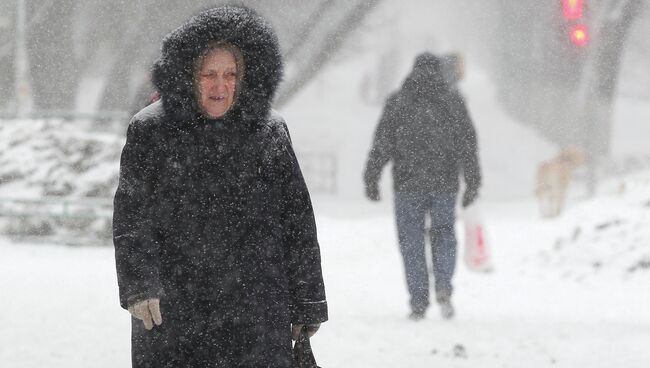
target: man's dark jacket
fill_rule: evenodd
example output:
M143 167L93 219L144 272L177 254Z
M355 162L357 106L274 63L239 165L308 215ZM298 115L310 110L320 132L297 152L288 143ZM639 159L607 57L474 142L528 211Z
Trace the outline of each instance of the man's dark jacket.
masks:
M270 104L283 72L277 38L269 25L252 11L241 7L224 7L203 11L163 40L162 55L153 67L153 80L163 99L137 113L129 125L126 144L122 153L119 185L114 200L114 241L121 306L125 308L134 303L149 298L160 298L163 323L150 331L145 330L141 321L133 319L132 328L133 367L289 367L291 356L290 323L314 324L327 320L327 309L312 205L283 120L271 113ZM193 82L195 62L213 40L229 42L242 50L246 70L234 106L221 119L207 119L199 112Z
M387 163L392 161L394 191L406 193L457 193L459 189L459 175L463 174L466 185L469 190L477 191L481 184L481 175L477 152L477 140L475 131L461 95L447 85L442 76L438 59L430 54L424 54L417 58L413 69L400 90L389 97L376 131L364 174L364 179L367 190L376 192L382 169Z

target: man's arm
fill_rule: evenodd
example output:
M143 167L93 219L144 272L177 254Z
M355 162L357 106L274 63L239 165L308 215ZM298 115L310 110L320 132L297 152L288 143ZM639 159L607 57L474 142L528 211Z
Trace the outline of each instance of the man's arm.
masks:
M375 133L373 142L366 165L364 173L364 181L366 188L366 193L372 200L379 200L378 185L383 168L392 158L394 150L394 137L395 121L397 118L397 98L394 94L387 101Z
M457 131L458 157L466 187L463 202L463 207L472 203L478 195L478 191L482 182L482 177L478 152L478 144L476 131L469 113L465 105L465 101L461 95L457 94L453 98L454 106L454 112L456 121Z

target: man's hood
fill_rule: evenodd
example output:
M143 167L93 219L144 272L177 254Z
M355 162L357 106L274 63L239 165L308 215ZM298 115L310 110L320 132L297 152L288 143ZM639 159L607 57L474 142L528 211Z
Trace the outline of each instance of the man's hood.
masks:
M404 82L402 90L409 94L421 98L430 99L435 97L435 95L447 92L448 86L442 73L441 63L440 59L431 53L426 52L417 56L412 70Z

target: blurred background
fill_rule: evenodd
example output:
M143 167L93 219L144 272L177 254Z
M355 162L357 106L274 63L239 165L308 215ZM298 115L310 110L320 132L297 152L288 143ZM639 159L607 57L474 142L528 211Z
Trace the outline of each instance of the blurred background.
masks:
M646 367L649 326L647 284L650 266L650 232L646 231L650 202L650 7L644 0L408 0L249 0L241 2L258 10L277 29L287 70L274 106L286 120L316 208L333 319L314 343L324 366L430 366L438 363L459 366L518 366L525 360L535 366L621 366L604 337L613 336L625 353L626 367ZM117 305L111 243L112 200L119 172L119 157L130 117L148 103L153 92L148 70L157 57L162 38L201 9L225 3L221 1L121 0L3 0L0 4L0 358L8 367L128 365L128 318ZM459 290L470 290L459 296L460 320L428 329L405 322L406 300L393 226L389 168L384 171L381 204L369 204L363 197L362 171L386 97L401 85L418 53L459 54L464 60L465 74L460 86L477 130L485 184L480 195L493 245L497 272L489 277L459 273ZM564 213L542 221L534 194L539 166L571 147L578 147L587 159L573 170ZM38 316L24 325L12 319L25 314ZM589 332L602 327L602 335ZM89 353L74 354L80 347Z

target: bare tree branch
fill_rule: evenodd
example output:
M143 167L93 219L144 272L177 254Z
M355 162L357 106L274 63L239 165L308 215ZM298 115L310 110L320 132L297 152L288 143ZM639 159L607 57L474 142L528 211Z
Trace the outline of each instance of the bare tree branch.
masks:
M300 35L304 35L309 34L310 29L312 29L313 25L318 22L319 18L329 9L335 4L334 0L328 0L321 3L319 7L313 12L309 18L305 23L304 27L297 33ZM299 37L297 42L294 43L287 51L284 55L285 59L289 59L293 58L297 51L307 43L308 37Z
M287 103L294 95L312 79L316 76L321 69L332 57L342 44L346 35L359 25L364 18L368 14L378 5L381 0L370 0L366 1L362 1L343 19L339 25L326 36L324 45L321 46L316 53L309 58L302 66L293 79L288 81L276 99L276 106L280 107Z

